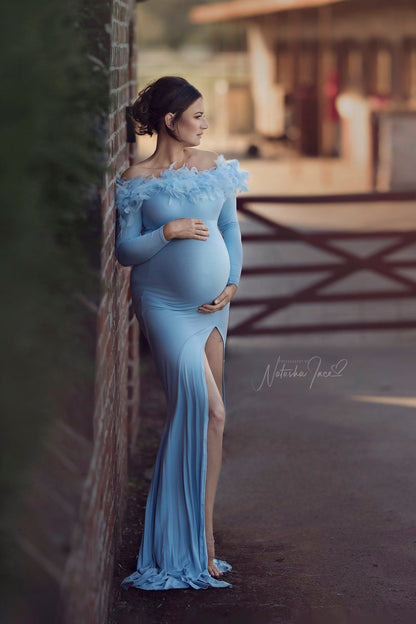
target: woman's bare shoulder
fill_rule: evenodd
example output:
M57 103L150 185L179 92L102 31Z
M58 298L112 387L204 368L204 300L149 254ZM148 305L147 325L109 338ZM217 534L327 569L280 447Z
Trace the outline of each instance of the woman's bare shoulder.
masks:
M194 148L187 148L188 160L188 165L196 167L201 170L210 168L214 166L219 155L214 151L206 150L202 150ZM153 175L158 172L159 172L160 168L152 167L148 158L146 160L136 163L125 170L120 177L125 180L136 177Z

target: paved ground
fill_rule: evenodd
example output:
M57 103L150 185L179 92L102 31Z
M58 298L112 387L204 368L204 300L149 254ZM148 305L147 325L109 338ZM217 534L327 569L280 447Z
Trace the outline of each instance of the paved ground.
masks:
M390 622L412 622L416 616L416 597L413 583L416 570L416 502L413 495L416 466L414 447L416 436L414 378L415 348L331 348L280 347L278 341L269 340L269 345L253 345L249 339L230 342L227 364L228 388L227 408L228 426L224 444L225 458L217 506L217 526L222 537L225 550L243 547L244 558L237 556L237 569L245 576L239 580L245 589L245 602L249 607L251 587L259 583L263 589L262 604L270 602L270 621L296 622L302 611L309 616L300 621L340 623L361 621ZM283 377L283 368L297 370L298 376ZM269 365L271 373L268 384L263 377ZM332 377L319 376L319 372L334 372ZM253 562L257 571L254 579L250 573ZM282 615L280 604L287 605L288 612Z
M410 624L416 620L415 576L416 572L416 500L414 496L416 427L414 381L415 355L414 348L326 348L280 347L277 340L254 347L249 339L231 339L226 346L227 418L222 469L215 508L215 533L218 545L217 552L234 566L228 576L233 588L155 592L118 590L120 580L134 568L141 533L148 480L138 475L151 471L163 422L164 402L151 360L146 356L143 383L144 401L143 446L142 463L132 467L132 484L121 558L116 567L114 605L111 624L140 622L164 624L205 622L331 624ZM282 369L297 366L297 376L283 377ZM268 382L263 380L268 364L272 372ZM335 367L334 377L322 375Z

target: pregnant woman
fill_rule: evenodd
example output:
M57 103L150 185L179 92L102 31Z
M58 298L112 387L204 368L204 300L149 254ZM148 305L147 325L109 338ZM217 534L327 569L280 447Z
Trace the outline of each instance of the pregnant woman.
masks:
M135 313L148 340L167 399L167 417L158 452L146 504L144 528L135 572L122 581L121 586L152 590L183 588L233 587L221 577L233 567L227 562L215 557L213 525L214 502L221 465L225 408L224 361L230 302L238 287L242 265L241 237L236 211L236 192L247 189L248 172L240 169L237 159L227 160L222 154L197 148L207 127L202 94L182 77L165 76L150 84L139 93L131 111L137 134L157 134L156 150L150 157L128 168L116 181L116 205L119 225L115 250L117 260L124 266L131 266L130 287Z

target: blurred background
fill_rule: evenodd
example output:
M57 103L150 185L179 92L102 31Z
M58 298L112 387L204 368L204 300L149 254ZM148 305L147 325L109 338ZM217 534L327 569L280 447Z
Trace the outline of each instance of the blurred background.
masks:
M203 91L211 127L204 139L206 146L245 154L280 160L281 167L275 167L275 192L291 192L291 185L302 183L302 192L318 192L323 189L348 192L359 191L415 188L411 152L415 136L416 51L414 38L415 10L411 0L387 1L367 0L363 2L331 0L208 2L190 2L144 2L138 9L139 52L141 60L138 82L140 88L159 75L182 73ZM146 153L152 148L141 138L140 148ZM287 167L288 159L296 157L296 170ZM267 181L262 181L262 189L268 191Z
M411 624L414 620L415 439L414 386L416 323L416 4L411 0L67 0L26 0L6 7L1 20L1 229L2 243L0 494L0 620L6 624L122 624L141 621L171 624L200 621L320 624ZM216 513L218 546L234 564L232 592L121 592L120 582L135 566L149 485L165 417L164 397L153 362L130 302L129 269L116 263L115 177L153 152L157 137L135 136L127 114L139 90L162 75L183 75L203 93L209 126L200 146L236 159L250 173L249 190L236 198L245 256L241 282L231 308L227 353L228 423ZM256 391L266 370L277 372L262 391ZM305 372L285 383L283 367ZM312 386L309 382L317 360L322 374Z

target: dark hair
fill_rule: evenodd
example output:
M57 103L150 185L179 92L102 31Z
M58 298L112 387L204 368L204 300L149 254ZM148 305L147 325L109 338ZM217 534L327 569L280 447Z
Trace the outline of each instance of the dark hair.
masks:
M170 112L174 114L173 123L179 120L183 112L195 101L202 96L200 92L185 79L178 76L164 76L149 84L139 92L137 97L131 108L131 117L133 122L136 134L141 135L157 133L161 130L165 115ZM165 126L166 132L173 138L178 139L169 127Z

